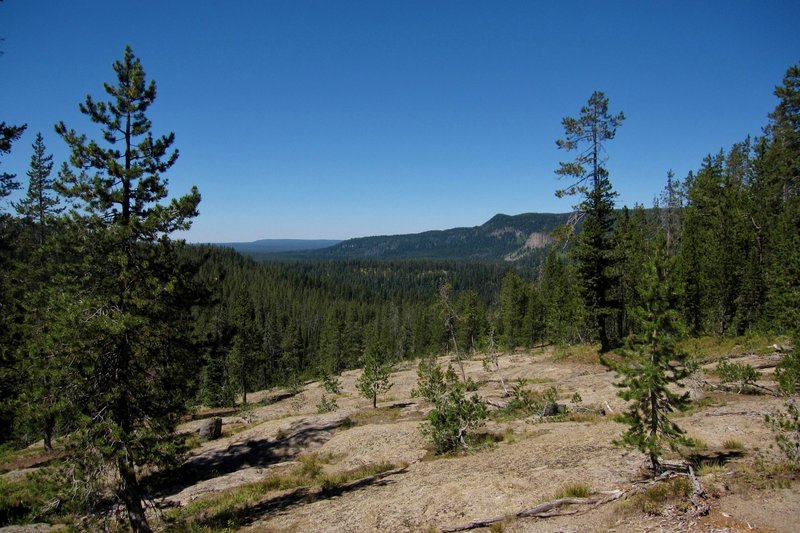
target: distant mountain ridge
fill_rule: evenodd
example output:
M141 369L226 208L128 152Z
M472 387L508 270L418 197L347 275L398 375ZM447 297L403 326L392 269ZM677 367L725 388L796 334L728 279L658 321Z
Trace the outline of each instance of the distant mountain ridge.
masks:
M348 259L372 259L376 260L417 259L485 261L507 261L512 262L539 259L547 245L552 241L551 233L559 226L568 222L571 213L526 213L517 215L498 214L480 226L435 230L414 234L374 236L355 238L342 241L320 240L283 240L269 239L245 243L221 243L257 260L287 260L310 259L325 260Z
M232 248L238 252L247 255L256 255L306 251L329 247L342 242L341 240L334 240L318 239L314 240L298 239L263 239L250 242L242 242L214 243L218 246Z
M498 214L480 226L427 231L422 233L361 237L341 241L325 240L266 239L251 242L217 243L259 260L333 259L370 259L381 260L404 259L436 259L482 261L516 261L539 258L543 250L552 240L551 234L557 227L566 223L570 217L570 213L526 213L517 215Z

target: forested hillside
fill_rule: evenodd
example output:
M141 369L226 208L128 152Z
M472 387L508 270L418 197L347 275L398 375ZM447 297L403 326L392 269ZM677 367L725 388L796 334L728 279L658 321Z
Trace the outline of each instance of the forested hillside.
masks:
M432 231L416 234L385 236L374 236L350 239L331 247L310 252L307 258L334 259L374 259L385 260L408 259L448 259L468 261L522 261L528 264L535 264L544 254L544 249L552 240L551 233L568 221L570 214L527 213L514 216L499 214L480 226Z
M800 66L791 67L775 92L779 102L760 136L708 155L689 176L677 180L668 169L656 206L619 208L603 156L626 117L610 113L606 96L596 91L577 116L563 119L564 137L556 142L569 159L554 171L567 180L557 194L577 196L574 215L497 215L482 226L404 236L355 239L312 253L304 261L257 262L230 249L188 245L172 238L198 215L199 190L171 197L165 176L178 157L174 134L156 135L146 113L157 95L138 58L127 47L101 102L88 96L79 109L100 129L85 135L59 122L55 129L71 153L56 175L41 136L35 140L24 198L3 206L1 225L0 440L10 450L42 439L47 449L62 447L71 484L57 499L85 512L119 499L134 531L149 531L140 477L146 470L175 464L184 448L173 431L183 415L196 406L230 406L247 401L247 393L277 385L297 389L306 380L361 367L377 376L401 361L453 353L459 365L467 354L548 345L597 344L606 364L629 380L623 384L635 411L626 414L628 443L649 454L654 472L659 472L660 439L681 438L665 414L687 406L668 386L681 383L692 365L676 345L688 335L738 336L765 333L797 337L800 326ZM485 416L482 399L465 400L466 374L422 365L419 380L446 422L454 406ZM797 351L788 350L776 373L783 392L794 394L800 376ZM26 127L0 124L0 153L25 149L15 144ZM1 174L0 193L4 198L22 185L14 174ZM466 421L447 449L465 444ZM362 383L375 402L380 379ZM657 429L642 437L642 419Z

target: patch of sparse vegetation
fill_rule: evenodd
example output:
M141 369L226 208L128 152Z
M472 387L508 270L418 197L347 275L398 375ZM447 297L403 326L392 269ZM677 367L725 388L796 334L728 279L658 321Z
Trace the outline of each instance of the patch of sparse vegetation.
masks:
M540 392L531 390L527 388L528 380L524 378L520 378L512 387L510 392L511 397L505 408L495 412L494 417L498 420L519 418L534 415L542 415L547 405L556 405L558 397L558 391L556 387L550 387Z
M320 400L316 405L318 414L322 414L336 411L338 409L338 405L335 397L330 397L325 394L323 394Z
M600 365L599 345L593 344L579 344L577 345L561 345L556 347L553 353L553 358L555 361L564 362L568 361L577 363L592 364Z
M735 383L738 387L738 394L746 391L750 386L756 382L760 374L755 368L748 364L740 363L733 363L727 360L723 360L718 363L717 372L722 383Z
M765 421L773 432L776 443L787 459L790 463L800 466L800 410L798 410L796 401L793 399L785 405L785 411L778 411L766 416Z
M61 523L70 523L75 514L81 507L81 502L74 498L66 479L58 468L43 468L14 479L8 479L0 477L0 527L13 524L29 524L37 521L48 520Z
M746 493L750 490L782 489L789 488L800 478L800 469L796 463L789 461L767 461L764 457L758 456L751 462L737 464L731 484L737 492Z
M300 488L317 489L322 496L338 489L348 483L373 476L398 468L407 467L407 463L395 464L384 462L367 465L354 469L335 473L324 473L323 465L331 461L331 455L307 454L298 458L299 465L287 473L270 475L261 482L250 484L222 493L196 500L185 507L168 512L165 517L168 531L203 531L205 525L213 530L241 527L249 509L258 504L270 491L296 489Z
M740 440L733 438L729 438L724 441L722 445L725 450L744 450L744 444Z
M684 445L689 448L693 451L706 451L709 447L706 441L698 437L686 437L684 441Z
M563 485L556 493L553 499L572 498L586 498L592 494L592 491L588 484L581 482L573 482Z
M726 405L728 402L724 393L714 393L697 400L691 401L686 410L674 413L673 416L689 416L705 409L713 407L720 407Z
M750 335L741 337L734 337L706 336L687 339L680 344L681 348L689 352L698 363L708 363L718 361L722 359L747 355L767 355L770 351L769 346L775 342L773 338L763 335Z
M704 476L708 475L721 474L726 472L724 465L719 461L710 461L708 462L704 462L699 465L696 472L698 476Z
M646 514L657 515L661 514L667 506L671 506L687 509L691 505L688 498L692 490L691 480L681 476L659 482L642 491L635 494L618 504L617 508L623 515L632 512L641 512Z

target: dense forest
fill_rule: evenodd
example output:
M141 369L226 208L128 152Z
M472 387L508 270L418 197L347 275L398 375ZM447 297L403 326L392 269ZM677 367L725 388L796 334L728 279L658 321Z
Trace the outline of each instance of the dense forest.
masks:
M557 145L576 158L555 169L568 183L559 193L579 198L570 222L553 232L553 242L537 262L518 267L509 262L331 260L258 262L225 248L190 245L171 238L197 215L201 197L197 189L169 201L165 175L177 159L174 133L156 136L145 113L157 96L138 59L129 48L114 67L117 80L106 86L108 102L87 98L79 109L101 128L94 138L57 124L56 131L72 152L57 172L40 134L33 145L26 193L17 201L4 201L0 230L1 294L0 442L20 447L42 439L49 449L57 437L71 434L69 453L76 457L74 477L84 482L86 496L109 464L115 470L133 529L147 530L136 469L145 464L166 465L179 450L167 437L182 414L197 404L220 406L246 400L247 391L285 385L362 366L367 356L389 363L457 350L462 353L550 344L598 343L604 352L618 348L650 327L639 318L650 307L655 284L678 319L676 334L732 336L763 332L797 335L800 324L800 66L791 67L775 92L779 104L769 116L762 135L709 155L683 180L665 170L665 184L654 205L619 209L602 154L618 127L624 127L624 114L609 114L607 97L596 92L577 117L564 119L565 136ZM0 124L0 153L25 149L16 143L26 127ZM0 193L4 200L23 184L14 174L0 174Z

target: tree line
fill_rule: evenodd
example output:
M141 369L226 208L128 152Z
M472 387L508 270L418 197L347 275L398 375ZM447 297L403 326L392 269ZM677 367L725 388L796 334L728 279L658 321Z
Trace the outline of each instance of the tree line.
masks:
M557 194L579 196L571 222L559 230L542 263L531 267L450 261L321 261L257 263L227 249L188 245L170 235L191 226L201 200L197 188L169 201L166 174L178 158L174 134L155 135L146 113L156 97L156 83L147 80L140 61L129 47L114 65L115 82L104 85L107 101L89 97L78 107L100 130L94 139L59 122L54 129L71 151L55 176L42 135L34 140L26 193L18 202L4 203L0 226L0 314L0 442L26 444L42 438L49 449L57 437L66 436L76 485L86 504L100 505L103 493L95 487L109 467L116 473L118 498L125 504L133 530L148 531L136 469L147 464L168 465L181 450L172 434L180 416L195 404L232 405L250 391L335 374L345 369L386 364L453 351L458 356L491 349L598 342L603 353L626 346L660 346L669 360L671 340L683 334L739 335L754 332L797 334L800 310L800 66L791 67L775 93L779 101L761 135L704 158L698 169L679 181L670 171L653 207L617 208L604 153L626 117L609 112L606 95L595 92L576 118L564 118L564 136L556 145L576 158L560 164L555 173L570 180ZM1 123L0 154L7 154L26 128ZM0 173L0 196L4 199L21 186L15 175Z

